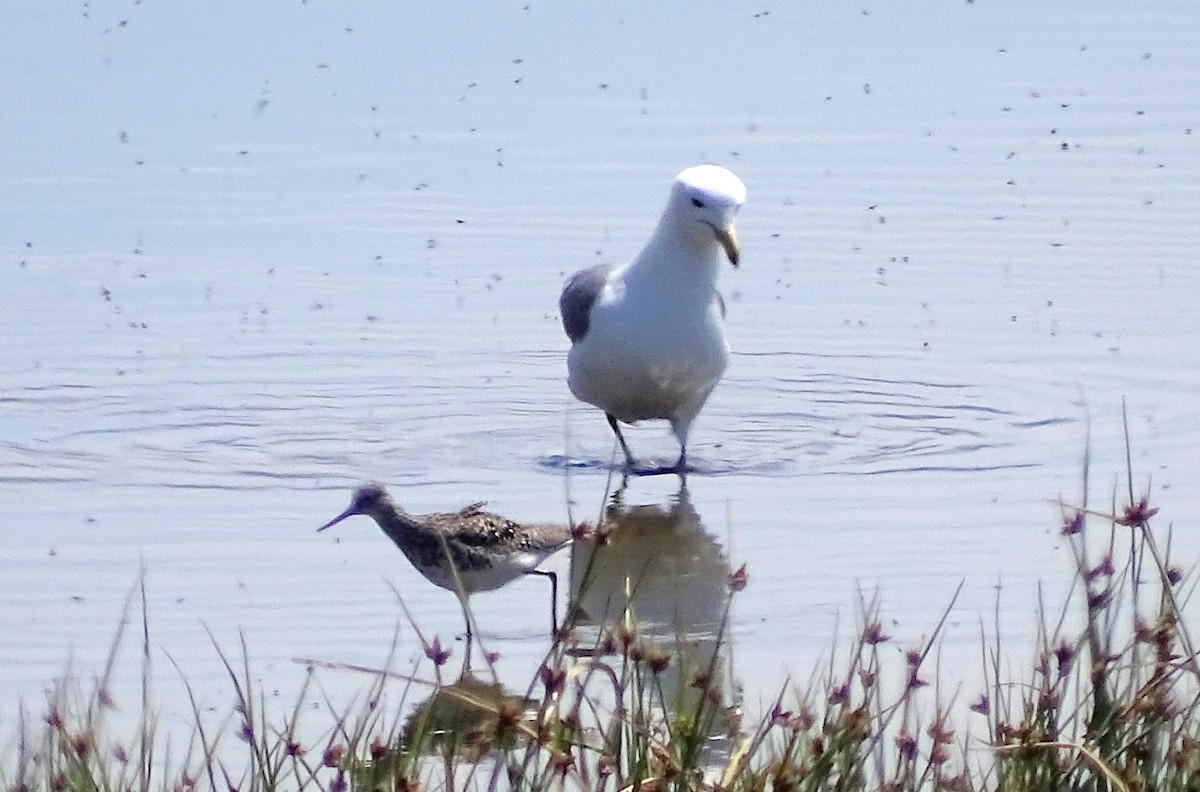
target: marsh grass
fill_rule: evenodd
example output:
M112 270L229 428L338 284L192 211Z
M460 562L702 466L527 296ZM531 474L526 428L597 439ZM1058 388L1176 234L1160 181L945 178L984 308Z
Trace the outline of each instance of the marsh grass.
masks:
M0 765L0 786L7 790L214 790L587 789L640 792L652 790L963 790L1175 791L1200 789L1200 671L1184 610L1195 585L1170 560L1170 533L1151 528L1157 509L1135 492L1132 465L1104 508L1089 503L1089 463L1085 457L1081 501L1061 503L1071 585L1064 601L1053 606L1041 597L1034 650L1023 674L1006 672L1012 662L999 645L999 624L980 625L983 692L966 696L938 665L938 647L946 615L924 638L901 649L882 627L877 599L859 595L852 638L837 642L830 659L805 682L792 682L758 712L748 714L715 657L690 657L687 638L643 634L631 609L585 642L570 610L537 672L521 692L504 688L489 661L480 677L463 668L452 680L448 652L413 626L428 659L410 676L385 670L333 666L363 675L365 688L358 702L338 709L306 683L289 714L269 717L263 691L253 684L244 641L237 660L217 647L232 689L233 708L225 721L211 724L185 681L195 723L190 743L173 756L149 705L152 653L142 594L142 713L134 729L125 737L110 729L105 714L114 706L107 685L129 619L116 634L106 669L89 693L73 695L63 682L36 717L24 708L17 719L15 745ZM732 573L718 634L727 634L731 604L747 581L745 568ZM316 697L321 709L303 706Z

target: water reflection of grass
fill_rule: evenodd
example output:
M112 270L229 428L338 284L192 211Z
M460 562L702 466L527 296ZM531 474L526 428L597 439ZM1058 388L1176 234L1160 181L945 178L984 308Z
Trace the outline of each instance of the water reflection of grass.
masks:
M358 708L314 715L306 688L289 714L272 723L263 711L264 694L247 669L223 655L237 704L231 721L213 726L195 706L195 735L184 753L159 736L145 679L141 722L127 738L105 724L110 701L104 675L91 696L55 695L37 719L22 716L0 777L7 790L244 789L453 789L970 790L1194 790L1200 788L1200 671L1183 609L1185 585L1151 523L1156 511L1129 486L1104 509L1088 504L1086 467L1081 505L1064 507L1062 533L1074 564L1073 587L1060 607L1039 609L1035 657L1024 672L1007 673L1012 661L986 638L981 659L987 691L959 700L945 670L933 671L931 655L941 627L908 652L882 651L897 638L884 633L874 602L862 601L856 638L806 685L792 684L760 714L744 712L726 650L729 605L746 581L744 570L731 571L685 501L670 509L614 508L578 551L572 577L573 617L554 640L537 675L520 692L463 670L451 683L447 655L436 642L427 642L424 680L377 671ZM686 596L661 609L631 566L654 559L637 543L657 540L664 565L695 555L707 605L685 616ZM315 724L325 735L311 743L300 742L302 713L307 734ZM400 707L383 706L385 690L400 694Z

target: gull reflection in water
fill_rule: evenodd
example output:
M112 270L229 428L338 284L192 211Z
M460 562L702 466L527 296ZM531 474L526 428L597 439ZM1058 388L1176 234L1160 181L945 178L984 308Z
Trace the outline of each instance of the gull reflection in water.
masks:
M614 495L595 531L575 544L572 554L568 622L574 631L575 648L568 653L615 665L631 646L642 656L654 656L666 664L657 674L665 707L676 712L694 712L705 694L720 711L728 713L739 703L729 667L730 634L727 628L730 598L730 565L720 545L705 529L699 514L691 503L685 486L665 503L628 505L624 489ZM722 717L711 724L710 736L723 729Z

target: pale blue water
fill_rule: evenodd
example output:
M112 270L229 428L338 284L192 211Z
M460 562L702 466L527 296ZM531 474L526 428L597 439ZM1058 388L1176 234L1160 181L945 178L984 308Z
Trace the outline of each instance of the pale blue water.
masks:
M735 362L693 429L691 505L730 570L746 563L751 585L736 598L730 670L755 702L828 649L836 617L849 621L859 588L880 590L891 634L912 642L930 631L961 580L946 647L973 661L1000 582L1006 645L1019 655L1029 638L1037 581L1058 585L1070 563L1058 547L1056 498L1078 499L1083 446L1090 421L1097 502L1106 503L1123 464L1121 398L1128 400L1136 479L1175 527L1177 556L1189 565L1197 556L1200 335L1200 90L1200 19L1186 2L1098 12L1089 4L981 3L748 9L720 4L548 6L515 4L458 12L433 4L11 4L0 7L0 137L0 619L1 713L23 698L34 708L69 658L83 676L99 671L127 592L144 564L159 700L179 723L189 716L168 652L215 712L232 703L204 625L231 651L244 631L254 672L288 704L303 673L292 657L381 664L399 622L401 666L419 654L388 583L396 585L426 632L452 639L462 620L453 597L426 584L365 519L316 535L362 478L385 480L412 511L444 510L477 500L518 519L598 516L608 481L595 465L564 471L562 460L604 461L613 449L603 417L569 397L556 299L565 275L594 261L627 261L653 225L674 173L699 161L732 167L750 188L740 221L745 266L722 274ZM540 579L477 598L477 616L507 682L522 688L546 648ZM663 425L630 431L634 449L667 459L677 452ZM627 503L668 505L677 479L632 481ZM323 685L348 696L364 684L351 674L324 673ZM118 676L136 691L137 658L132 645Z

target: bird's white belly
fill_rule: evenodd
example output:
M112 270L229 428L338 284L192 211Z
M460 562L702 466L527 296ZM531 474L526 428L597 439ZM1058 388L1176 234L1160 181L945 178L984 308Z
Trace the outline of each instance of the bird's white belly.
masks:
M588 335L572 347L568 359L568 383L573 395L627 422L651 419L689 419L698 411L727 368L729 354L717 305L684 306L675 310L631 311L625 302L600 302L593 308Z
M542 559L537 555L530 552L519 552L490 554L490 563L481 567L458 570L458 580L467 594L497 589L513 581L537 566ZM458 587L453 572L444 564L431 568L423 568L419 570L433 584L451 591L457 591Z

